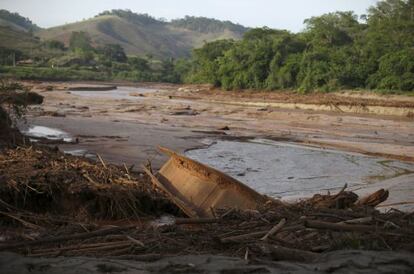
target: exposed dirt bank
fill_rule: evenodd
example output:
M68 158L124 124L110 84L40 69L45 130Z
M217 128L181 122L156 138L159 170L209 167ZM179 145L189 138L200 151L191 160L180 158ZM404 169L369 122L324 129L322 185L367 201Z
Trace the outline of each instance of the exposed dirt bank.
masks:
M224 91L210 88L206 86L189 86L185 87L181 87L180 91L188 93L188 92L197 91L193 96L197 95L201 98L221 99L246 102L259 100L269 102L291 103L302 104L325 105L363 106L374 106L393 107L414 108L414 96L398 95L384 95L372 92L352 91L343 91L327 93L318 93L300 94L290 91L267 91L263 92L259 91Z

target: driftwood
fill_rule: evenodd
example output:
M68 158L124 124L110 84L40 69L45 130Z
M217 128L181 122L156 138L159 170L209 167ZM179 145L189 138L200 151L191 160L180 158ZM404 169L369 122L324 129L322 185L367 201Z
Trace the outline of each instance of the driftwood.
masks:
M309 228L322 229L327 229L337 231L348 231L367 232L374 232L377 230L375 226L365 225L352 225L337 223L333 223L317 221L312 221L308 220L304 222L305 226Z
M339 224L362 224L369 223L373 221L373 217L370 216L368 217L359 218L355 219L347 220L340 222L336 223Z
M22 242L18 243L3 245L0 246L0 251L10 249L40 245L50 243L54 243L54 244L67 241L74 240L86 239L101 236L103 236L131 229L136 226L129 226L125 227L114 227L106 229L99 230L91 232L81 233L70 235L65 235L56 237L52 237L38 240Z
M265 241L266 240L271 236L275 235L278 232L282 229L286 222L286 220L285 218L283 219L269 231L266 235L261 238L261 240Z
M323 195L317 194L311 199L309 201L315 209L316 208L333 208L342 209L351 207L356 201L357 201L358 197L355 193L347 191L343 191L334 196L328 195Z
M377 191L358 200L356 203L357 206L368 206L375 207L386 200L388 200L387 199L389 195L389 191L387 190L381 189Z
M269 231L258 231L260 232L255 232L241 235L228 237L221 239L220 242L225 243L239 242L243 240L260 237L264 236Z
M314 253L329 250L352 248L354 244L353 238L369 249L390 250L412 249L414 239L413 214L392 210L382 214L372 207L375 195L385 198L386 191L362 199L357 203L351 203L357 195L346 191L346 185L337 194L320 195L313 199L289 205L268 201L253 210L246 210L230 203L218 206L206 205L211 215L200 218L176 218L185 216L186 212L179 211L172 199L184 200L192 194L174 195L168 185L164 184L172 195L162 195L163 190L156 181L146 177L134 179L135 174L125 169L119 169L108 163L93 163L46 151L21 148L10 152L5 156L0 153L0 177L7 182L3 185L0 203L0 223L3 233L0 249L21 253L30 256L91 256L122 259L145 260L154 260L162 256L196 254L220 254L253 260L271 257L276 260L312 261L319 256ZM175 216L162 228L163 222L157 222L156 217L164 214ZM80 194L77 200L58 199L60 197L73 198L72 190ZM43 208L43 202L52 195L57 198ZM92 192L92 198L83 199L85 191ZM76 183L64 184L66 178ZM40 231L45 239L36 238ZM46 166L39 170L39 161ZM55 211L61 206L65 211ZM181 166L189 170L193 166ZM16 166L15 159L22 164ZM183 185L189 181L182 179ZM69 204L74 207L63 208ZM43 199L38 198L44 192ZM32 206L39 204L42 208ZM156 178L162 179L159 173ZM51 237L45 235L60 235Z
M104 161L102 157L98 154L97 155L97 156L101 163L104 168L107 169L106 163Z
M254 232L241 235L233 236L228 237L220 239L220 242L225 243L235 243L252 238L263 237L269 233L269 231L257 231L259 232ZM284 227L279 229L278 232L287 231L294 231L302 229L304 227L301 225L292 225L294 226ZM271 235L267 236L270 237L270 236Z
M122 248L133 245L134 244L130 241L120 241L116 242L110 242L93 244L79 245L72 246L60 248L51 249L43 250L38 250L29 255L33 257L52 256L58 255L65 251L73 253L74 252L78 253L81 252L87 253L88 252L94 252L103 251Z
M331 223L318 221L314 221L306 220L304 225L309 228L321 229L325 229L337 231L342 231L365 232L369 232L381 234L396 235L404 235L410 237L414 237L413 231L401 229L385 230L384 228L373 225L353 225L337 223Z
M44 253L62 251L72 250L81 249L85 249L98 247L114 245L125 244L130 244L130 242L126 240L120 240L122 241L103 242L87 244L77 244L68 246L60 247L37 249L31 251L33 254Z

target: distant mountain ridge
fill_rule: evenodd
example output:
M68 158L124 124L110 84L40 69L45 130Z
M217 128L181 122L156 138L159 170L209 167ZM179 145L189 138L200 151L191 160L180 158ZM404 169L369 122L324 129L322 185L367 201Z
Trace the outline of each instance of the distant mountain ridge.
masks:
M37 31L41 29L29 19L22 16L17 13L13 13L3 9L0 9L0 26L7 27L9 27L15 30L20 31L27 31L25 32L33 31Z
M241 39L243 35L248 29L244 26L227 21L223 21L202 17L196 17L188 16L182 19L173 20L169 22L155 18L147 14L141 14L135 13L129 10L113 10L109 11L105 11L92 18L82 21L45 29L37 29L35 34L44 40L56 40L64 42L67 46L72 32L84 31L88 33L95 46L101 46L107 44L118 44L122 46L128 55L150 55L161 58L174 57L185 57L189 56L193 48L201 47L206 42L222 39Z

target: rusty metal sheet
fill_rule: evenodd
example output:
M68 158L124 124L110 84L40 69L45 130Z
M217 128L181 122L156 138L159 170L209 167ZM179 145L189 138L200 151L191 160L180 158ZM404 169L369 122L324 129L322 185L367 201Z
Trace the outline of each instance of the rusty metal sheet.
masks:
M166 192L170 199L190 217L213 217L212 209L226 208L249 209L255 209L266 202L267 198L235 179L223 173L208 166L178 154L168 149L160 147L159 149L164 153L170 156L170 158L161 169L156 176L147 171L151 177L153 183Z

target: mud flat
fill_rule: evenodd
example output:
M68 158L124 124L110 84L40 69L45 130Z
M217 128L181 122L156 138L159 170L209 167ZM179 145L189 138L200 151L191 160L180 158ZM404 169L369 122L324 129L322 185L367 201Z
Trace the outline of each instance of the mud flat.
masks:
M406 117L414 115L414 111L413 107L404 107L382 106L352 105L330 104L315 104L295 103L273 102L247 102L225 101L211 100L211 103L217 103L235 105L243 106L266 107L271 107L287 109L296 109L316 111L327 111L344 113L365 114L387 115L398 116Z
M397 185L399 175L410 175L414 158L414 123L410 113L414 105L414 99L410 97L367 95L353 93L302 95L287 93L241 93L216 91L203 88L154 85L132 86L118 86L118 90L102 91L81 90L67 91L71 84L65 83L65 90L54 89L40 91L46 100L41 107L31 109L28 119L29 125L56 128L69 134L78 142L58 144L61 149L76 154L101 154L108 162L139 166L150 160L156 170L166 160L155 149L159 145L181 152L194 148L206 147L205 139L209 138L218 143L197 156L200 161L213 165L250 184L255 176L263 183L256 188L270 195L293 197L340 188L344 183L361 188L392 180L390 184ZM245 149L246 142L241 148L233 143L219 143L227 140L256 139L282 140L280 145L249 143L250 148ZM217 156L209 158L209 153L215 153L220 144L226 144L236 152L237 161L226 154L221 158ZM258 163L274 172L264 173L256 172L256 168L246 169ZM261 146L271 147L275 154L261 158ZM397 108L398 112L365 111L369 108ZM227 165L238 165L244 162L245 170L232 169ZM405 193L413 193L410 183L404 183ZM313 109L301 108L301 104L323 106ZM278 179L278 187L272 187L271 177ZM291 144L308 146L299 150ZM368 113L396 114L392 115L374 115ZM293 104L286 108L277 104ZM347 113L342 106L353 110ZM284 155L276 160L275 155ZM301 153L305 154L302 160Z
M3 233L0 245L0 251L13 251L30 258L6 252L0 255L0 269L2 273L25 272L54 272L67 273L80 268L92 273L164 272L269 273L281 270L300 273L335 272L409 272L413 269L412 258L413 243L413 215L399 210L375 211L374 207L388 198L388 191L378 188L390 188L391 207L412 195L412 122L409 118L270 108L262 108L208 103L202 100L174 97L171 89L159 91L157 87L145 93L142 87L123 89L118 92L50 90L41 92L45 97L44 105L30 110L27 125L22 124L33 137L55 139L53 145L68 153L96 155L97 161L66 155L55 149L33 146L7 150L0 157L0 178L4 179L1 207ZM179 195L171 197L155 186L151 176L145 176L136 168L142 164L156 173L158 163L165 161L158 157L157 145L166 146L210 164L246 182L256 189L275 197L302 197L320 192L311 198L288 204L258 194L263 200L258 207L248 209L209 207L212 218L193 218L179 206ZM370 196L362 198L342 186L344 182L357 191L369 192ZM354 143L364 153L358 154L349 152L348 143ZM394 252L356 251L352 249L389 250ZM210 194L197 200L205 205ZM329 140L339 142L325 150ZM174 158L179 169L185 162ZM197 173L208 178L208 169ZM367 157L374 153L380 153L381 157ZM74 139L71 143L65 142L65 138ZM158 179L167 173L158 172ZM404 161L394 160L403 155Z
M186 128L164 127L137 122L125 121L114 122L104 119L69 117L64 118L60 117L39 117L35 119L27 119L34 129L40 128L57 129L61 132L70 133L70 135L65 135L65 140L78 140L77 144L65 142L55 143L60 149L74 155L86 155L93 158L92 155L100 154L105 160L111 163L132 165L138 170L142 164L146 164L149 160L154 168L159 169L167 157L158 152L157 146L161 144L165 144L178 150L183 151L188 148L204 146L201 140L208 136L201 133L195 133ZM48 138L57 139L63 136L49 135Z
M414 163L397 161L334 150L314 148L293 143L279 142L263 139L254 139L245 141L230 141L220 140L212 141L208 147L186 151L186 156L209 165L228 174L263 194L279 199L292 202L305 197L310 197L315 194L339 191L346 183L350 189L358 190L357 194L363 195L374 191L380 187L390 189L390 197L384 205L402 202L406 202L400 205L394 204L396 208L410 211L414 210L414 202L411 196L414 191L414 185L409 181L414 179Z

